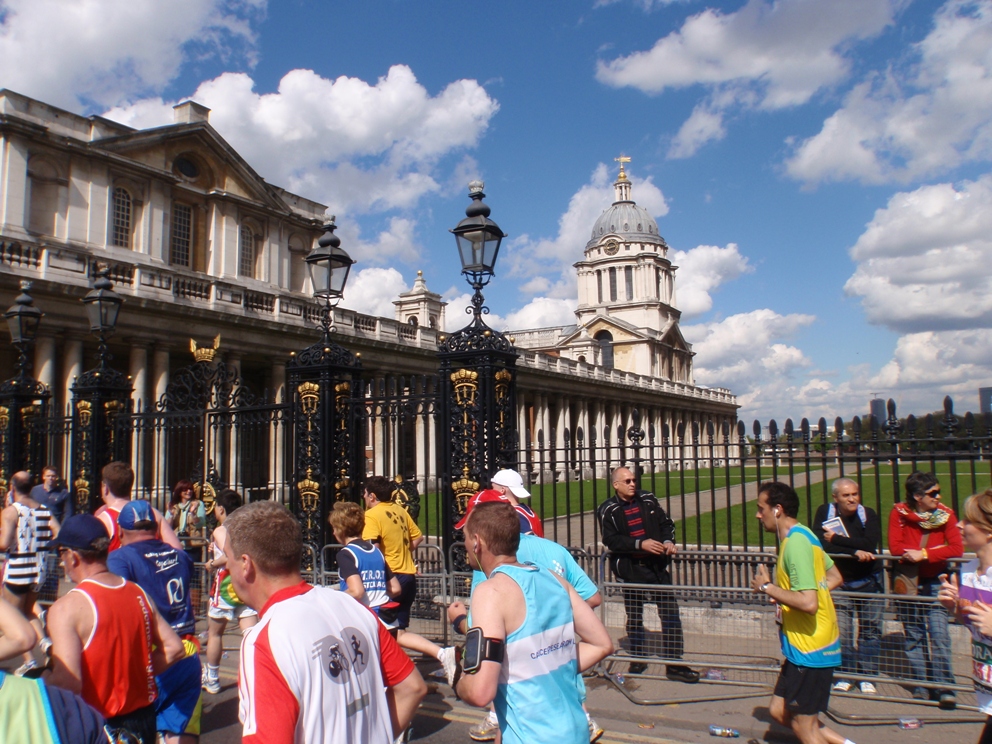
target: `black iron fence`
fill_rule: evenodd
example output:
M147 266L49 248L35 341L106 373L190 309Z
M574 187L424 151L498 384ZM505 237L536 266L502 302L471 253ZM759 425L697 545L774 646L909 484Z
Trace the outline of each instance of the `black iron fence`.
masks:
M611 425L519 432L516 459L548 538L598 554L600 533L595 510L612 495L611 471L623 465L637 472L642 488L655 494L675 522L676 540L682 548L763 550L774 543L754 519L757 485L766 480L783 480L795 487L803 501L799 519L809 525L818 506L831 500L831 483L841 476L857 481L865 504L879 513L883 528L881 549L886 543L887 514L903 497L904 479L915 470L933 471L941 482L944 503L959 513L965 497L992 486L992 416L955 414L949 397L942 413L900 420L890 400L887 419L793 421L714 426L710 421L668 424L658 411L631 411L626 420L614 418ZM290 504L297 493L296 449L304 444L294 426L294 403L253 396L234 379L215 371L191 396L174 389L163 400L117 417L114 433L137 472L136 493L163 507L177 480L192 479L208 495L221 486L235 487L249 500L273 498ZM358 427L364 455L357 480L346 480L334 496L359 501L363 479L374 473L396 479L395 498L405 504L425 534L442 542L446 510L459 505L446 474L438 412L439 383L436 375L418 376L369 376L356 383L348 424ZM76 421L71 411L51 410L29 419L28 431L39 461L59 465L71 490L77 480L69 444ZM86 495L86 502L95 507L99 488Z

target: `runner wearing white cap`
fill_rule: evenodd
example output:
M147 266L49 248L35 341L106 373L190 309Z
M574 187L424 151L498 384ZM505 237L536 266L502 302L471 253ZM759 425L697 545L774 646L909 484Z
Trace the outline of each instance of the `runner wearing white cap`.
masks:
M513 505L516 510L530 525L530 532L543 538L544 534L542 521L530 507L520 503L518 499L528 499L532 496L530 492L524 485L522 477L517 471L510 469L503 469L496 472L491 479L492 489L497 491L506 497Z

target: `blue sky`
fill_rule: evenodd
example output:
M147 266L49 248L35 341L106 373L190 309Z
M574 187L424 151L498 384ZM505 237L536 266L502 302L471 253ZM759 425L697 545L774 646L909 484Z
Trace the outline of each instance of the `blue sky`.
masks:
M0 85L81 113L102 113L138 127L170 122L172 104L190 97L212 108L212 124L270 181L332 206L346 248L359 262L345 304L364 311L392 315L391 301L422 269L429 286L449 298L448 325L459 326L467 296L449 231L463 215L468 179L483 177L493 217L509 235L487 297L493 325L516 328L569 323L575 295L573 262L580 258L594 220L611 201L618 154L630 155L634 199L654 214L680 268L676 276L684 331L695 347L697 383L729 387L740 395L743 417L848 416L865 411L871 392L896 399L903 413L937 410L943 395L953 394L960 410L977 409L977 386L992 384L992 173L992 0L740 0L723 2L638 0L485 3L374 1L355 3L294 0L78 0L70 9L56 0L0 0Z

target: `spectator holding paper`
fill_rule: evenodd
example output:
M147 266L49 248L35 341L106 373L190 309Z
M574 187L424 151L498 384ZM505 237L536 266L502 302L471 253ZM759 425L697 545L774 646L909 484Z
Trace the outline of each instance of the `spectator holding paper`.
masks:
M962 568L959 581L957 576L941 575L941 585L938 597L943 606L969 628L972 638L974 684L979 709L987 716L985 726L979 739L979 744L992 744L992 489L970 497L965 503L959 524L965 548L976 553L978 559L965 564Z
M864 680L859 685L845 677L845 673L875 676L879 673L879 655L881 647L884 600L864 597L847 597L842 593L881 594L885 590L880 563L875 554L881 541L880 521L875 511L862 505L858 482L848 478L839 478L832 483L833 502L819 506L813 521L813 530L824 550L833 557L844 581L834 597L842 651L842 662L833 686L833 692L847 692L860 689L861 694L876 694L877 690L872 681Z

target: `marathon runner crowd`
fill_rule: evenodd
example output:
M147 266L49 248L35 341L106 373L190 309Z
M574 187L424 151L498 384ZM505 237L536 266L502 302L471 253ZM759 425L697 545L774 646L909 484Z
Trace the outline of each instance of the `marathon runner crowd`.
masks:
M0 549L7 552L0 603L0 659L24 662L13 674L0 671L0 731L5 742L191 744L199 740L203 695L221 692L222 639L228 624L237 621L242 632L238 686L242 742L401 742L428 688L404 648L437 660L456 695L468 704L492 709L489 717L469 732L476 741L586 743L604 734L585 709L583 673L614 652L614 643L594 609L603 601L597 588L564 547L543 538L538 516L520 500L530 496L518 472L506 469L493 475L492 487L473 496L456 528L464 534L467 561L473 570L470 607L456 600L446 609L455 633L465 635L463 647L442 647L408 629L418 586L413 552L425 537L404 507L392 501L393 483L378 475L366 480L364 504L336 503L328 521L338 542L339 587L310 586L301 575L302 529L288 509L273 500L246 504L232 489L217 493L213 511L217 524L207 537L204 511L189 482L179 483L166 515L131 494L135 475L128 464L114 461L102 469L102 507L94 514L74 514L50 467L37 487L30 473L14 473L0 519ZM840 478L834 485L834 503L820 511L812 530L798 522L799 497L789 485L770 481L759 486L756 517L781 545L774 578L760 565L751 586L780 608L783 663L769 706L770 714L808 744L853 744L821 722L831 691L853 689L844 675L870 672L877 649L877 606L844 602L843 591L871 592L877 579L878 516L861 504L856 482ZM900 608L910 662L920 664L918 689L944 707L954 707L949 641L942 659L923 659L926 633L932 647L943 651L949 618L953 613L972 632L976 691L981 711L992 714L992 489L966 500L961 521L940 500L939 483L929 472L907 478L907 498L890 514L889 548L914 570L902 571L918 593L938 598L932 605ZM612 478L616 495L600 506L597 517L618 578L648 591L624 590L631 674L643 673L654 656L681 661L684 642L673 593L668 565L676 551L671 521L653 495L639 490L630 469L618 467ZM210 540L206 567L212 574L205 649L201 648L193 602L196 566L177 534ZM71 587L44 612L38 604L39 592L59 586L47 556L55 551ZM664 625L657 649L642 626L644 600L657 604ZM684 684L697 683L700 674L684 664L668 664L667 677ZM964 545L978 556L957 575L947 571L947 559L960 556ZM992 723L987 723L979 742L992 744ZM836 566L831 555L851 556Z

